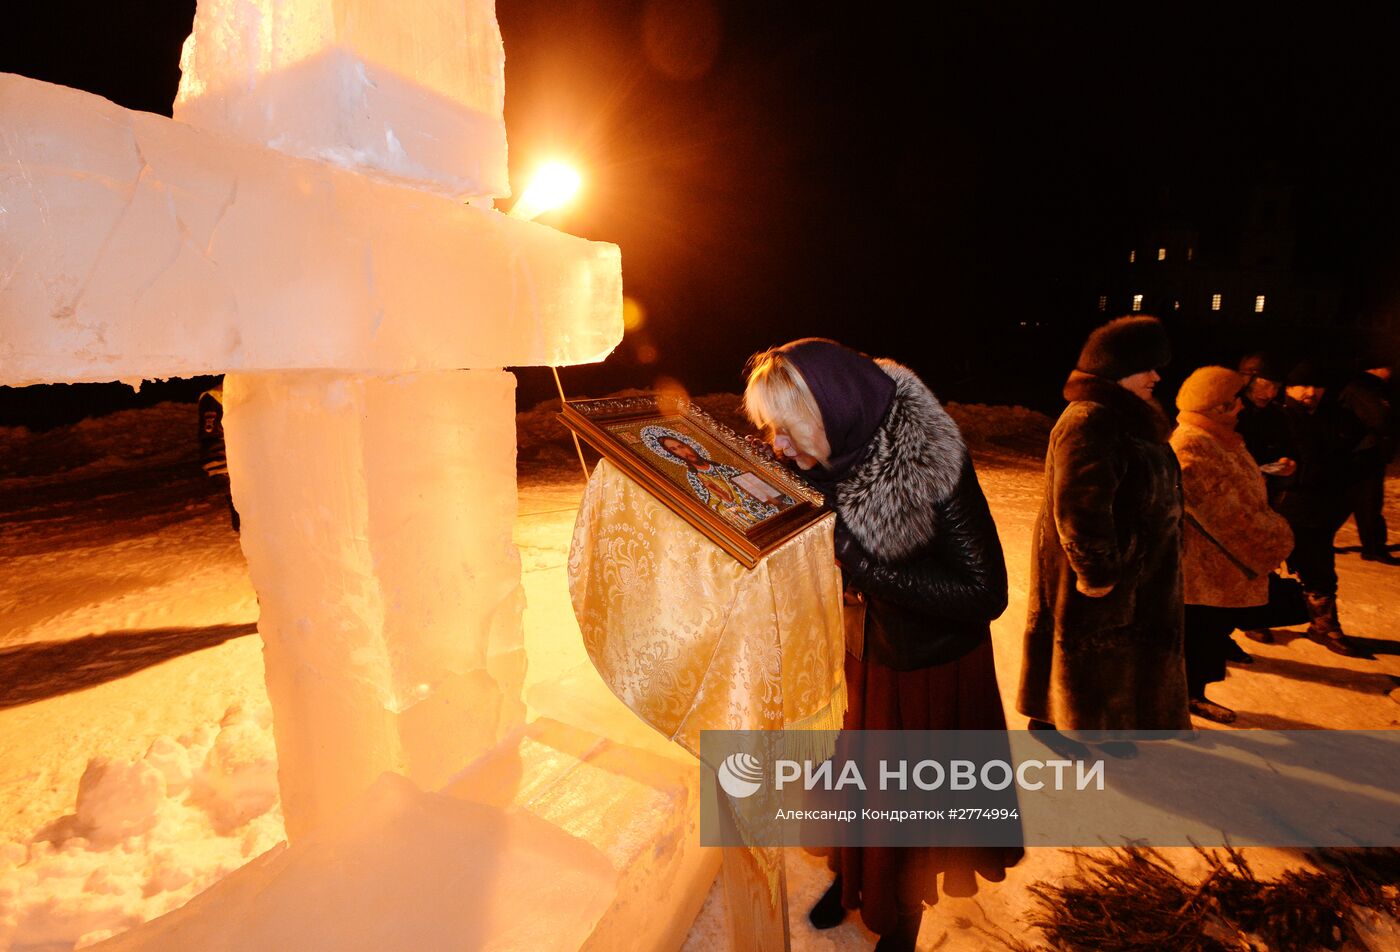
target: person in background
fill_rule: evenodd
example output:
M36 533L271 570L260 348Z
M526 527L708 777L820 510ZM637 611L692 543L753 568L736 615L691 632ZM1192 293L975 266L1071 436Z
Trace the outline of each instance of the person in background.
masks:
M1246 356L1240 362L1237 369L1248 379L1242 395L1242 408L1236 428L1253 458L1264 471L1271 488L1277 477L1291 475L1296 464L1285 456L1289 444L1288 427L1281 400L1283 375L1273 361L1262 352Z
M1328 379L1315 364L1305 361L1295 365L1286 378L1284 410L1290 445L1287 456L1297 462L1291 475L1281 477L1270 501L1288 522L1294 536L1294 546L1287 558L1287 566L1302 582L1310 617L1308 636L1337 654L1355 658L1365 655L1343 631L1337 608L1338 579L1335 566L1334 536L1348 516L1351 456L1364 434L1359 421L1333 401L1326 400Z
M1154 317L1132 316L1110 321L1090 334L1062 392L1068 403L1051 433L1046 459L1044 496L1032 542L1032 566L1018 708L1056 751L1072 750L1058 730L1093 731L1190 730L1182 634L1181 526L1182 508L1179 467L1168 441L1170 422L1152 397L1159 370L1170 360L1170 345L1161 323ZM1113 741L1103 751L1119 756L1136 755L1132 743Z
M990 625L1007 607L1007 575L999 537L961 432L933 394L912 370L888 360L877 361L829 340L803 339L755 356L750 362L744 403L747 416L766 433L776 455L798 468L824 494L837 515L835 548L847 594L865 600L861 657L849 640L845 668L850 697L844 730L966 730L999 732L1004 745L1006 724L994 667ZM976 894L978 877L997 883L1021 857L1022 849L957 847L840 848L828 856L835 880L808 916L817 929L835 927L850 909L859 909L867 926L879 935L878 952L914 951L924 903L935 904L941 892L958 897Z
M1279 481L1294 474L1297 462L1286 455L1291 445L1288 425L1282 402L1282 383L1284 375L1276 362L1263 352L1246 355L1239 363L1238 370L1249 379L1242 396L1242 409L1235 427L1264 476L1270 504L1274 505L1281 487ZM1249 637L1262 643L1273 643L1274 637L1270 628L1259 628L1245 631ZM1245 662L1250 657L1231 640L1227 660Z
M232 527L236 533L240 530L240 516L232 501L222 421L223 409L222 379L216 386L200 394L198 400L200 461L205 473L221 491L227 502Z
M1391 367L1380 366L1367 369L1353 377L1341 390L1338 397L1339 404L1357 418L1365 433L1351 454L1351 488L1349 496L1350 514L1354 515L1361 544L1361 556L1363 560L1393 565L1400 563L1389 551L1387 527L1383 513L1385 476L1387 467L1394 455L1396 443L1396 417L1392 404Z
M1240 609L1268 604L1268 574L1279 566L1292 547L1292 534L1285 519L1269 507L1264 479L1234 426L1244 404L1240 396L1250 378L1226 368L1210 366L1197 369L1184 381L1177 395L1178 425L1170 441L1181 467L1185 515L1183 533L1184 645L1190 712L1221 724L1235 721L1235 711L1205 698L1206 684L1224 679L1230 639Z

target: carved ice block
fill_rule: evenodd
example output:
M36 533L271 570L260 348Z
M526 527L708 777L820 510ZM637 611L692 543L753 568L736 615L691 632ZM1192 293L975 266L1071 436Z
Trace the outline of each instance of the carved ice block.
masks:
M720 858L717 851L699 846L699 774L694 763L686 764L542 717L464 770L443 793L504 810L509 815L526 812L598 848L615 870L612 891L592 933L578 952L664 952L680 948L714 881Z
M324 828L298 842L266 852L175 911L95 947L110 952L262 952L292 950L311 952L461 952L547 952L580 949L606 908L615 874L599 849L538 817L422 791L400 777L385 775L357 803L343 824Z
M393 175L454 196L508 196L504 121L504 54L492 0L425 0L404 4L367 0L201 0L181 60L182 78L174 109L176 119L288 153Z
M242 516L242 544L262 607L261 621L288 833L293 839L335 815L388 769L433 790L524 719L521 691L524 669L519 561L511 536L515 513L513 375L499 371L446 371L416 374L372 376L320 373L229 374L225 379L226 435L235 503Z
M581 239L446 198L238 142L154 115L125 110L97 96L0 73L0 384L135 379L245 370L333 369L376 372L580 363L602 359L621 337L621 269L617 246Z

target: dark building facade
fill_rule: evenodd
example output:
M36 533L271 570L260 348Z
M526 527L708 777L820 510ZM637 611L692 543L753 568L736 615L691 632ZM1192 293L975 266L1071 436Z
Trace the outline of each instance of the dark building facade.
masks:
M1251 192L1246 207L1208 227L1165 216L1131 232L1101 255L1087 305L1105 317L1137 312L1154 314L1168 321L1260 329L1335 326L1341 321L1339 293L1327 282L1298 270L1292 189L1281 185L1257 185Z

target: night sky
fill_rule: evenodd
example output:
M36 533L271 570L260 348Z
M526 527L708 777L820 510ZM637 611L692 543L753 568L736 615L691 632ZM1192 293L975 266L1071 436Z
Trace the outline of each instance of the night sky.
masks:
M674 0L500 0L497 9L507 51L507 126L516 187L539 159L562 153L576 159L589 183L578 206L545 222L622 246L625 292L645 308L647 320L604 366L565 370L566 387L593 394L672 376L694 392L739 388L746 355L793 337L819 333L914 364L945 396L1050 406L1088 323L1081 291L1110 250L1154 220L1189 221L1208 236L1236 230L1252 185L1268 178L1293 188L1298 245L1294 267L1338 286L1345 320L1365 325L1397 309L1400 191L1396 122L1400 93L1392 47L1400 31L1400 9L1375 5L1297 15L1275 4L1141 5L930 3L917 16L883 5L744 0L709 3ZM168 114L194 2L46 3L41 21L0 38L0 68L96 92L128 107ZM545 396L546 374L522 374L524 396ZM1028 315L1050 326L1037 338L1017 336ZM1196 333L1195 351L1210 357L1212 343Z

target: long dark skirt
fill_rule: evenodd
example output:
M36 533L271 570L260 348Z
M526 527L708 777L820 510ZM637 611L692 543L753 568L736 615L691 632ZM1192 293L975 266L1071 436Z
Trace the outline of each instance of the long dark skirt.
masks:
M848 730L1003 730L1007 729L998 688L991 645L988 641L963 657L939 666L903 672L846 656L849 702L844 728ZM869 929L881 935L894 931L900 911L912 913L937 902L941 892L951 896L973 896L978 890L977 876L995 883L1005 879L1005 870L1023 858L1022 848L950 847L868 848L835 848L828 853L828 866L843 877L843 906L859 910Z

